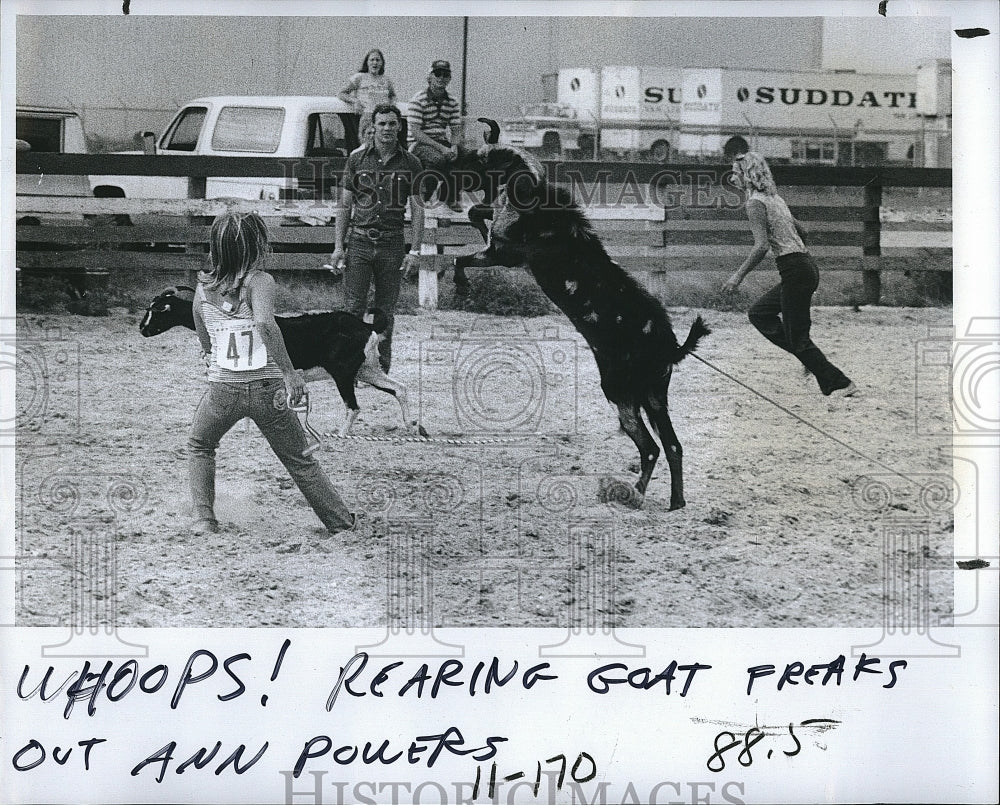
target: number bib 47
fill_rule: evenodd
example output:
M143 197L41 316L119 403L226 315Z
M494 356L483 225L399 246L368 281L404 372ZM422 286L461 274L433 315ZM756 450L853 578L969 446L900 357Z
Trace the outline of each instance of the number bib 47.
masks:
M216 362L219 367L231 371L249 371L263 368L267 362L267 353L265 345L253 321L241 319L230 321L219 327L216 332L217 343Z

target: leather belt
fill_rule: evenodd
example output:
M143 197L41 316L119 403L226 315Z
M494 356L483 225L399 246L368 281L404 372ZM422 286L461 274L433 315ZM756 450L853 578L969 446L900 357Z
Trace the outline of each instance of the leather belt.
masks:
M394 230L384 230L377 227L360 227L354 226L352 230L354 234L366 237L373 242L377 242L383 238L398 233ZM400 231L398 234L402 234Z

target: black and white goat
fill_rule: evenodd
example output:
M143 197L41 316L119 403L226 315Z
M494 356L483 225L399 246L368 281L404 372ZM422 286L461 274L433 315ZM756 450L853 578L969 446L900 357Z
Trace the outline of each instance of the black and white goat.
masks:
M355 381L361 381L395 397L400 406L404 424L411 431L426 437L425 430L410 418L405 386L386 376L379 365L377 349L380 338L388 323L382 310L372 309L373 321L370 325L351 314L342 311L275 317L293 366L304 371L306 380L322 379L325 373L333 378L347 409L346 418L339 432L343 437L348 434L360 410L355 393ZM179 285L165 289L150 302L139 325L140 332L145 337L156 336L178 325L195 330L192 308L194 289Z
M500 127L496 121L488 118L477 118L489 129L482 134L485 144L474 150L460 145L458 158L453 172L460 182L462 189L483 192L483 200L469 208L468 215L470 222L480 233L485 244L489 239L489 231L486 221L493 218L495 204L508 179L519 171L528 171L539 180L544 177L544 170L540 162L525 151L509 146L498 146ZM454 268L454 282L459 293L467 292L469 284L463 265L456 264Z
M524 267L533 277L547 297L564 312L589 345L599 368L603 393L618 408L620 425L639 449L641 474L633 489L606 478L600 494L640 508L660 450L641 417L643 411L664 447L671 475L670 510L683 507L682 450L668 414L668 386L674 366L695 349L700 339L711 331L698 315L683 345L678 342L664 306L609 257L595 231L567 190L547 183L537 169L521 160L521 153L503 146L489 146L484 164L513 164L494 206L492 227L486 248L477 253L456 258L456 268L495 266Z

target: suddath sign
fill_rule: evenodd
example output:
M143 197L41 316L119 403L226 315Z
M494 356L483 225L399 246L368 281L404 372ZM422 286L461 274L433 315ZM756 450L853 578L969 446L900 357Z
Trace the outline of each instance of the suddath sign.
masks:
M886 91L881 93L871 90L860 92L842 89L797 88L758 86L751 98L751 91L746 87L740 87L736 93L737 100L742 103L798 105L814 106L887 108L906 109L916 109L916 93L911 91Z

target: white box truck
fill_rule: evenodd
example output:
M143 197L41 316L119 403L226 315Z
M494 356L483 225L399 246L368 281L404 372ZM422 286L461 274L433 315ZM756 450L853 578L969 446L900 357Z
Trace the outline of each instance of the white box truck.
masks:
M775 161L820 164L910 164L922 122L918 108L916 75L899 74L864 74L851 71L813 71L741 70L721 68L687 68L683 70L682 95L678 148L682 158L730 160L735 154L752 149Z

